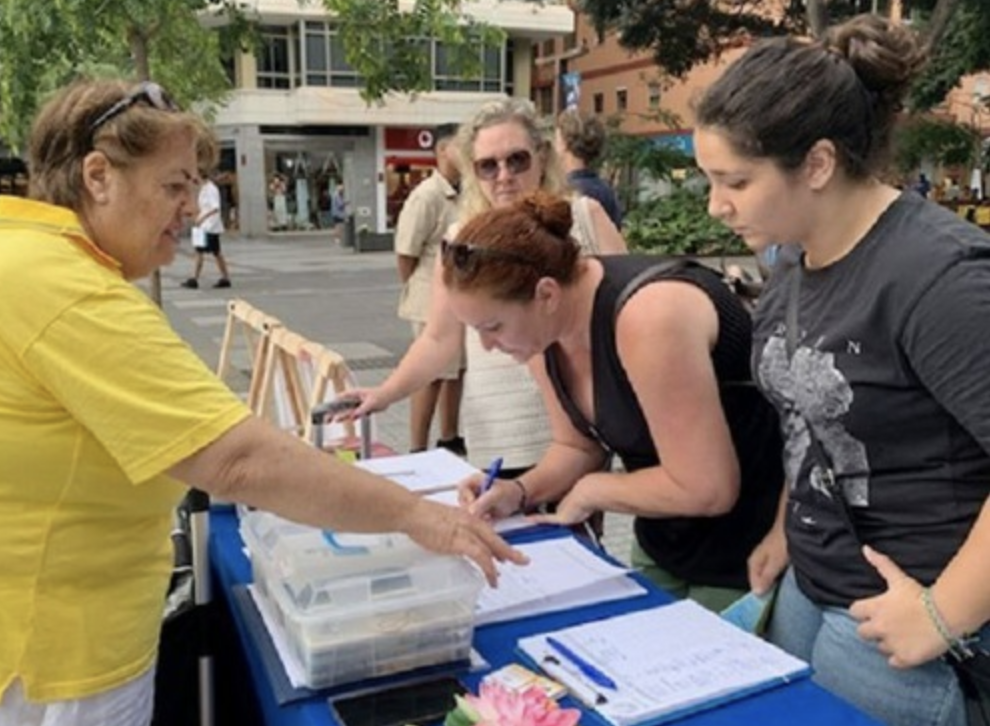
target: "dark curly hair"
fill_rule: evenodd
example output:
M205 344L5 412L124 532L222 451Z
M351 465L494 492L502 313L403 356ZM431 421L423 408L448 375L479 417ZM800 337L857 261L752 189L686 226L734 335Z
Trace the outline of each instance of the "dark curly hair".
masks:
M737 151L745 156L772 158L787 171L799 168L814 143L824 138L834 142L841 166L851 178L864 178L878 172L888 158L893 127L909 86L927 59L912 30L876 15L860 15L831 29L820 43L794 38L779 38L758 42L727 70L705 93L696 107L697 126L715 128L725 133Z

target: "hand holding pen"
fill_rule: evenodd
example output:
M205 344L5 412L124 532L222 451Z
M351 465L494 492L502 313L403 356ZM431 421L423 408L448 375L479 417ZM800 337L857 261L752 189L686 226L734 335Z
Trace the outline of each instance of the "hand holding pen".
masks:
M497 519L507 516L512 513L512 505L505 494L505 488L498 485L498 477L501 471L503 459L497 456L492 462L487 469L483 480L479 485L477 475L459 485L459 503L474 514L486 519Z
M503 461L502 457L496 457L488 467L486 476L479 493L479 497L483 496L489 492L494 482L500 473Z

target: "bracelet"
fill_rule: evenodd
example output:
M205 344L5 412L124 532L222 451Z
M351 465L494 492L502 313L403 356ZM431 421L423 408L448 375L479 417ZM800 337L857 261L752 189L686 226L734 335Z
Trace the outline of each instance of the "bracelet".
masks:
M521 495L520 502L517 511L520 512L524 512L527 510L528 496L526 488L523 482L519 477L511 481L519 488Z
M930 620L948 648L951 655L960 660L971 657L973 653L965 639L953 636L935 604L931 587L924 587L921 592L920 597Z

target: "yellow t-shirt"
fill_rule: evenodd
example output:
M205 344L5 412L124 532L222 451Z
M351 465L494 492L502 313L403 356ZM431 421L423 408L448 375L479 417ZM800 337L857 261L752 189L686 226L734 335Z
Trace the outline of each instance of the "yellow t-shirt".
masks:
M120 273L118 264L90 244L75 215L64 208L0 196L0 696L16 677L22 679L28 699L41 701L84 697L121 685L145 671L154 661L172 555L169 534L173 510L185 490L163 472L228 431L250 413L175 333L160 310Z

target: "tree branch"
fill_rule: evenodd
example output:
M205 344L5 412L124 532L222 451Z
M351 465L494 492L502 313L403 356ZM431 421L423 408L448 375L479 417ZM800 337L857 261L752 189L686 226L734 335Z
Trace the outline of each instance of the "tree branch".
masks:
M929 53L939 44L945 33L951 19L960 6L960 0L938 0L922 38L923 48Z

